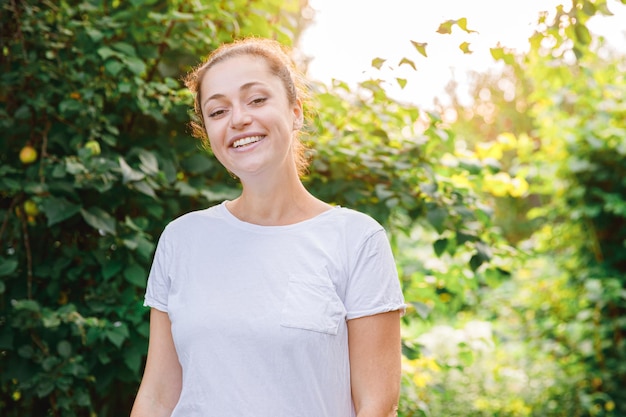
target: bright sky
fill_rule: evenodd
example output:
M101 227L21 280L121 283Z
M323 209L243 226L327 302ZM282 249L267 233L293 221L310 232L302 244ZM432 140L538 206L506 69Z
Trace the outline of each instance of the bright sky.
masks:
M434 96L443 97L443 89L452 76L460 83L461 94L468 70L484 70L496 66L488 50L500 43L504 46L526 51L528 38L533 31L540 11L553 12L557 5L563 3L570 5L569 1L549 0L386 0L310 0L310 5L315 11L315 21L303 35L299 47L302 53L310 57L309 77L328 83L333 78L352 83L373 77L392 80L396 77L406 78L408 83L403 90L390 81L388 92L394 97L428 107L432 105ZM608 7L616 16L592 20L589 27L593 32L603 35L617 47L626 51L626 7L617 0L608 0ZM455 26L449 36L435 33L441 22L467 17L468 28L480 33L467 34ZM410 41L427 42L427 59L417 52ZM370 66L373 58L387 59L380 72ZM414 61L417 72L407 65L397 66L404 56ZM458 47L463 42L469 42L473 54L464 54ZM397 68L393 73L384 67Z

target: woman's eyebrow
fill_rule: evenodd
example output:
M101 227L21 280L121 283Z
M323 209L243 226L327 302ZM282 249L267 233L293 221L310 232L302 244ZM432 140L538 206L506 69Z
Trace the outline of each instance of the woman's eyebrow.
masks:
M264 84L260 82L256 81L252 81L244 84L240 87L240 91L246 91L256 86L263 86ZM207 98L203 104L203 108L209 101L224 98L224 94L220 93L215 93Z

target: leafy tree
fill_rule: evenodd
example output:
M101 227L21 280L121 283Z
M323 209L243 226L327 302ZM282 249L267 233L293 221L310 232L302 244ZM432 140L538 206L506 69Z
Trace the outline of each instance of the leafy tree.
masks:
M626 214L624 181L626 137L623 113L626 87L624 75L624 56L610 49L603 39L591 35L586 25L592 16L610 14L606 1L573 1L571 7L559 6L553 19L545 15L540 17L540 28L530 39L530 53L517 56L501 47L492 49L493 56L507 63L506 74L514 74L512 80L520 94L508 105L491 93L490 100L496 110L495 120L507 120L510 108L528 109L524 123L515 124L503 133L519 144L500 157L500 165L510 172L522 173L530 188L525 201L499 196L496 223L514 232L509 223L511 211L518 213L528 211L529 216L522 227L534 231L532 238L522 244L531 249L531 257L524 268L515 274L514 287L506 286L507 308L490 305L525 339L527 355L545 364L554 374L542 376L555 382L545 388L545 396L534 408L536 415L624 415L625 362L624 321L626 285L624 281L624 247L626 240L622 227ZM478 154L496 147L497 140L489 145L480 143L481 129L462 120L451 129L466 133ZM477 82L477 90L497 91L493 82ZM509 233L515 240L530 235L526 233ZM508 307L520 314L514 320Z
M576 357L578 364L568 363L567 368L575 382L575 400L588 415L626 415L626 399L622 388L626 380L626 344L624 340L626 327L622 318L626 312L626 258L624 254L626 235L622 226L626 221L626 185L623 180L626 173L626 127L624 115L626 81L623 70L624 56L609 53L605 58L601 40L595 44L583 25L591 15L609 13L604 2L579 2L568 13L559 9L555 24L549 25L546 33L537 33L532 40L535 48L528 58L528 65L537 84L533 98L533 114L537 122L537 133L541 140L541 147L534 162L540 167L534 179L538 192L557 196L542 210L533 213L537 218L553 224L540 230L539 239L545 252L558 254L562 268L569 274L568 284L577 290L581 298L580 310L562 318L564 322L576 320L581 327L577 333L561 334L546 326L546 336L557 339L571 360ZM550 59L545 58L545 49L540 45L548 38L555 40ZM575 369L582 365L584 378Z

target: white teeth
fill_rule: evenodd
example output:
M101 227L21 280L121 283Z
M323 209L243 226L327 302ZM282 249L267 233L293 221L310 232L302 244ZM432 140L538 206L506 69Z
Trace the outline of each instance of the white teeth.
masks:
M232 146L235 148L241 147L252 143L260 141L263 137L264 136L250 136L252 137L248 137L240 139L234 142Z

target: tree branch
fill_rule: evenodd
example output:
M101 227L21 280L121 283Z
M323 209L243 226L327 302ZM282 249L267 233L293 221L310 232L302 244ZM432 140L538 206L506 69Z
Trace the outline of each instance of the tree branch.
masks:
M33 281L32 262L32 253L27 226L27 220L25 216L25 210L22 206L22 212L23 214L20 218L22 228L23 236L24 247L26 252L27 268L27 298L32 301L32 285Z
M18 203L20 201L21 195L17 195L13 197L13 198L5 215L5 217L0 228L0 245L1 247L3 235L5 231L8 224L8 221L14 208Z

